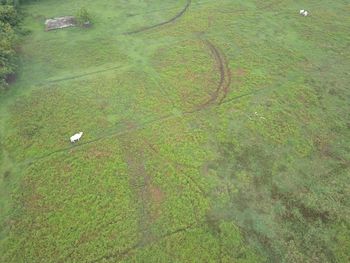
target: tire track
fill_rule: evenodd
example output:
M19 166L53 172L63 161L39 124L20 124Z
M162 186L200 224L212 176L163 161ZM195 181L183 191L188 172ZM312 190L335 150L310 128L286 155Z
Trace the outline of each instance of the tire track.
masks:
M172 18L168 20L151 26L147 26L133 31L125 32L124 35L130 35L139 33L153 29L164 25L169 24L177 20L178 19L186 12L190 5L192 0L187 0L187 3L185 7L176 15Z
M213 43L206 39L202 40L204 43L209 49L210 50L215 61L220 74L220 79L217 87L213 94L211 95L210 99L196 106L194 110L187 112L190 113L209 107L208 106L217 102L219 106L220 105L226 97L229 91L229 88L231 84L231 72L229 68L228 62L226 58L220 50ZM221 93L222 97L220 100L219 98Z
M141 15L157 13L161 11L170 10L174 10L179 8L177 7L166 7L164 8L156 9L145 12L140 13L130 14L132 17ZM192 3L191 6L196 7L196 6L200 6L206 4L215 3L215 1L211 0L207 0L209 1L201 1L196 3Z

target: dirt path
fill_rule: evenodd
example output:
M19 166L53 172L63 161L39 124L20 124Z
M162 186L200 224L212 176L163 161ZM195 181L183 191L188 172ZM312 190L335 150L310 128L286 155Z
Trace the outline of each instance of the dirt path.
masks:
M172 18L168 20L151 26L147 26L133 31L126 32L123 34L127 35L130 35L143 32L148 30L162 26L173 22L180 18L187 10L189 7L191 3L191 0L187 0L187 3L185 7L176 15Z

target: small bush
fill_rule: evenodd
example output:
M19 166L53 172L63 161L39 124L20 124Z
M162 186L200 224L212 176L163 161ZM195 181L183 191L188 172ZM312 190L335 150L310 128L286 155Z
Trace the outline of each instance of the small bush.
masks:
M18 12L17 11L14 6L10 5L0 5L0 21L10 24L12 26L16 26L19 20Z
M76 18L78 25L82 26L86 25L90 25L91 24L91 20L92 18L88 11L83 7L79 9L76 15Z
M15 43L17 37L16 30L20 19L17 11L14 6L10 5L6 3L1 3L0 8L0 90L6 89L7 85L7 81L9 77L15 72L16 63L16 54L14 49Z

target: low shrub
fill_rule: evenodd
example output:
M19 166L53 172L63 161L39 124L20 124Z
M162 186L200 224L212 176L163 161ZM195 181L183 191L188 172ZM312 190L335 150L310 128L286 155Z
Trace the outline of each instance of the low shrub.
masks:
M92 18L89 12L83 7L79 9L76 15L76 19L79 26L87 26L91 25L91 22Z
M17 10L15 6L16 6L17 1L1 1L0 4L0 90L4 89L8 86L7 79L14 74L16 67L16 61L15 42L17 38L17 29L20 18Z

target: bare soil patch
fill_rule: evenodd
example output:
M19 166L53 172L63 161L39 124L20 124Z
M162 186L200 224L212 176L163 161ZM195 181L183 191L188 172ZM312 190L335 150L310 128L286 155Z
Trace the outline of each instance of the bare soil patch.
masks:
M247 73L244 69L239 68L234 71L234 72L236 76L241 77L245 76Z

